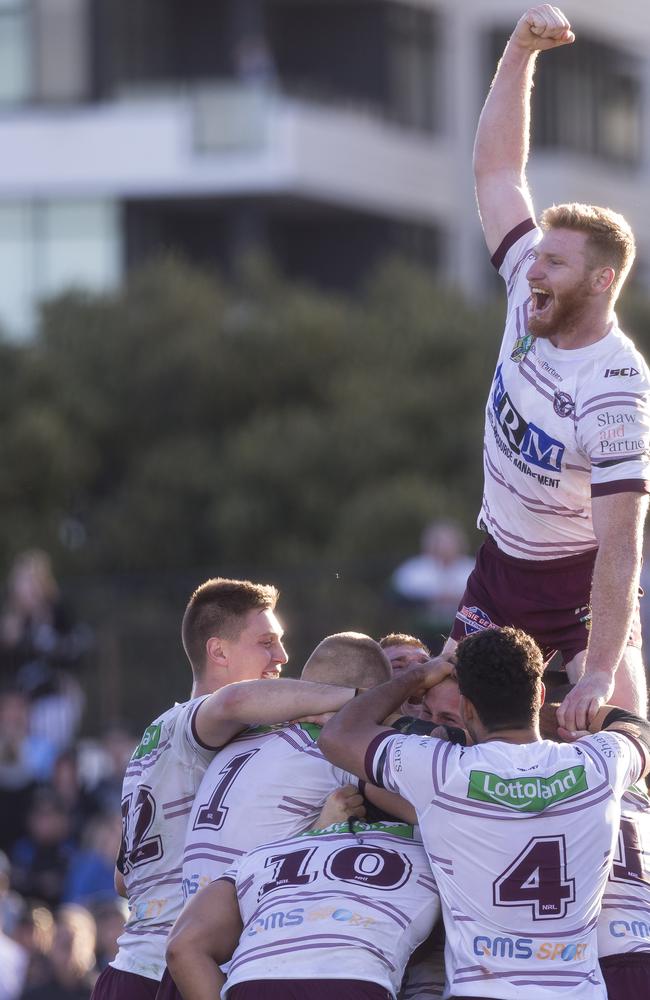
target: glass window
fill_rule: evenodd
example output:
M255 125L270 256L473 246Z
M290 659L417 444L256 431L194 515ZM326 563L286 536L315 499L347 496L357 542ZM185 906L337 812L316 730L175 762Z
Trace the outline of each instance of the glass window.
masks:
M405 126L432 132L436 127L435 102L438 96L437 77L437 23L433 11L397 4L390 8L390 94L391 116Z
M24 5L19 3L0 0L0 103L15 103L27 100L31 95L31 63L28 15Z
M33 221L30 203L0 203L0 271L2 278L0 285L0 326L11 333L23 334L29 330L32 322L32 303L34 295L35 281L32 250L33 246Z
M99 201L51 202L37 206L39 241L35 249L38 256L38 291L40 297L53 295L69 287L77 287L99 291L115 285L119 279L120 269L119 234L117 207L114 203Z
M33 328L38 302L73 287L99 291L114 287L119 280L121 272L121 243L117 204L105 201L67 201L63 202L28 202L0 203L0 272L4 276L0 288L0 325L13 335L22 336L29 334Z

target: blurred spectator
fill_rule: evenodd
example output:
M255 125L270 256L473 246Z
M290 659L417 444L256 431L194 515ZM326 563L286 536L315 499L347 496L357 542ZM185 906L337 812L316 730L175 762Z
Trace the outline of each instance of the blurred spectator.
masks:
M28 955L24 948L8 937L4 932L0 930L0 1000L16 1000L21 995L27 969Z
M22 904L20 897L10 891L10 863L6 855L0 851L0 1000L14 1000L20 995L25 981L29 957L28 951L10 936L10 930L15 925L18 913Z
M52 946L54 930L54 921L52 913L48 908L35 901L22 900L22 905L10 937L24 949L28 956L27 970L24 988L40 985L48 980L49 974L49 954Z
M420 554L407 560L396 569L391 579L392 589L399 598L415 606L419 613L414 617L421 633L425 628L427 642L435 652L441 647L440 639L449 633L459 601L464 592L467 578L473 567L473 561L467 554L467 543L458 525L450 521L438 521L428 524L424 531L421 542L422 550Z
M101 741L101 776L91 789L91 794L94 811L108 813L121 811L122 784L127 765L138 743L138 737L125 727L116 723L106 729Z
M48 962L48 973L46 981L40 985L31 987L23 992L21 1000L88 1000L96 978L95 959L96 930L94 920L90 912L81 906L69 904L57 911L55 923L54 936Z
M95 953L97 969L100 973L114 958L117 953L117 940L124 930L124 925L128 916L128 905L125 899L115 896L114 900L99 902L92 907L92 911L96 924L97 936Z
M122 832L122 822L121 811L110 814L99 814L89 821L84 832L84 846L72 856L63 892L63 902L78 903L88 906L103 899L111 901L117 898L114 887L115 862L118 854Z
M36 782L49 777L55 755L53 746L42 738L29 734L29 703L25 695L19 691L11 690L0 693L0 849L10 850L18 836L24 832L26 815Z
M83 703L81 688L69 671L79 667L82 655L90 646L90 628L76 624L61 598L48 555L41 550L28 550L17 556L9 573L4 605L0 614L0 673L6 682L16 685L28 695L32 703L32 730L61 747L68 745L75 733L80 720Z
M81 776L79 767L78 750L74 747L66 750L59 754L55 761L50 782L50 787L56 795L60 804L66 811L71 824L70 829L71 836L76 843L80 842L83 829L89 817L95 810L93 797L84 786Z
M24 904L22 898L16 893L11 890L11 867L8 856L0 850L0 930L11 935Z
M27 816L27 835L17 840L12 853L12 875L14 888L21 893L41 900L55 908L60 902L70 860L74 850L74 843L71 836L71 822L67 811L58 798L50 789L40 789L35 795Z

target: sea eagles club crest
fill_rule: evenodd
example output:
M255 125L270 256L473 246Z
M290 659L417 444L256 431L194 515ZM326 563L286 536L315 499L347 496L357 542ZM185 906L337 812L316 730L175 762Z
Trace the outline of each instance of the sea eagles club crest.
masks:
M510 357L513 361L519 364L524 358L529 351L535 338L531 333L517 339Z

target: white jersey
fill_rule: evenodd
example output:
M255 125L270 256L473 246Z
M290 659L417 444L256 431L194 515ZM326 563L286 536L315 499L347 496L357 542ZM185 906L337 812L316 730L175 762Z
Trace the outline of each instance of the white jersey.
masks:
M243 924L241 937L230 964L224 994L236 983L260 980L348 979L377 983L396 996L410 954L429 934L440 911L439 899L423 846L408 824L383 822L370 825L357 821L351 833L347 823L257 848L224 876L235 882Z
M616 324L601 341L575 350L559 350L546 339L530 336L527 325L530 294L526 273L533 259L530 251L542 236L531 221L516 228L504 242L506 253L493 260L507 284L508 304L505 332L487 404L484 446L484 495L478 523L492 535L500 549L512 556L527 559L552 559L580 554L597 546L592 524L591 498L624 491L650 492L650 374L642 356Z
M641 754L632 741L619 733L607 732L585 738L572 745L542 741L519 746L496 740L465 748L427 737L381 734L369 745L365 768L375 781L402 795L415 806L425 846L440 893L447 940L445 953L448 995L535 1000L606 1000L598 962L596 925L602 896L617 842L621 795L641 775Z
M621 801L621 823L616 851L603 898L602 908L598 926L598 948L600 957L631 952L650 952L650 800L640 786L627 790Z
M199 739L194 726L196 711L204 699L197 698L169 709L147 728L126 769L122 797L123 834L118 866L124 877L129 905L129 917L118 941L119 950L111 965L121 970L160 980L165 968L165 950L168 933L183 905L181 886L183 848L188 817L199 783L215 751L204 746Z
M231 742L214 757L204 776L194 802L187 827L183 864L183 893L186 899L218 877L236 860L255 847L301 833L314 824L327 797L340 786L350 784L359 785L357 777L334 766L325 759L316 744L319 728L308 724L292 724L284 726L251 728Z

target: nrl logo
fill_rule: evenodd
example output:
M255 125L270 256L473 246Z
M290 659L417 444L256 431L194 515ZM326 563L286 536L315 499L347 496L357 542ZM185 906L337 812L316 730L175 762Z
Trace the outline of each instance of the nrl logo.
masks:
M532 334L528 334L517 339L510 357L513 361L519 364L524 358L529 351L535 338Z

